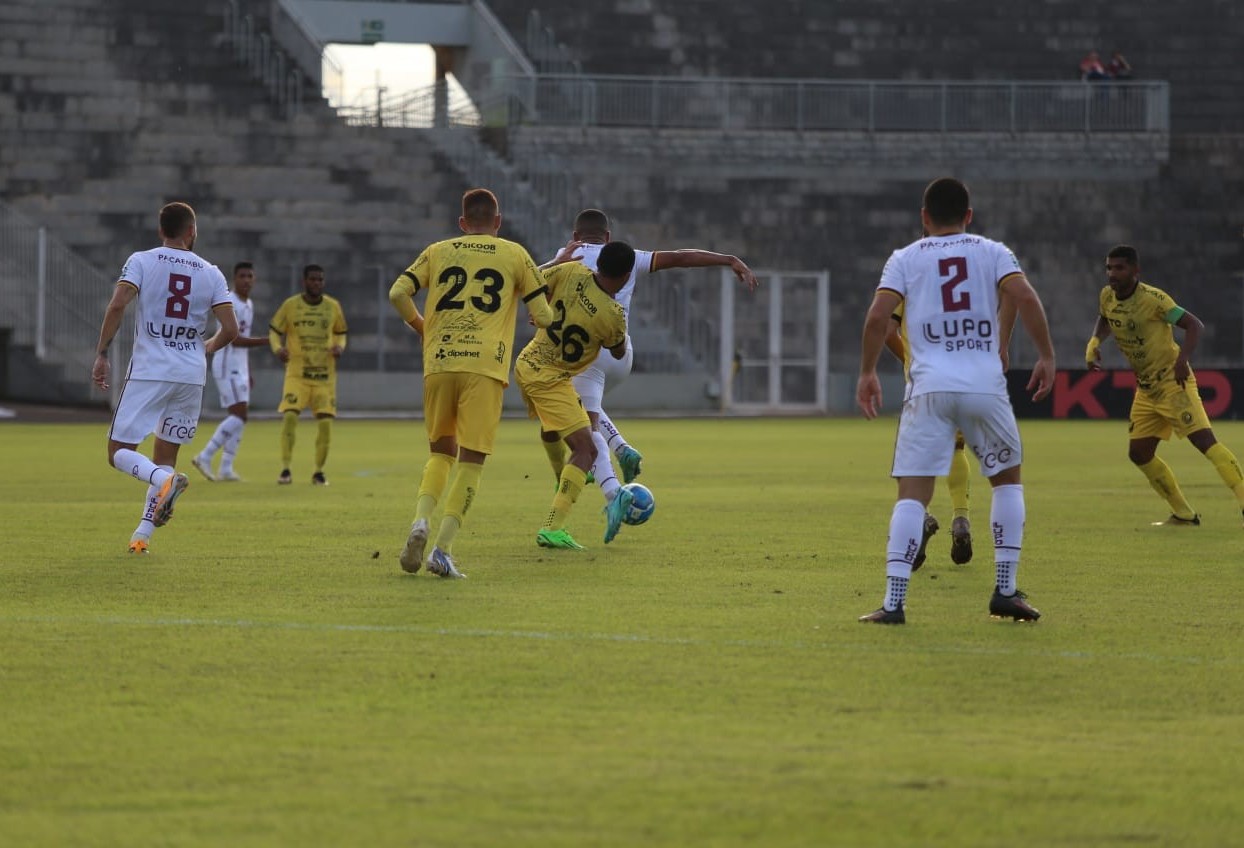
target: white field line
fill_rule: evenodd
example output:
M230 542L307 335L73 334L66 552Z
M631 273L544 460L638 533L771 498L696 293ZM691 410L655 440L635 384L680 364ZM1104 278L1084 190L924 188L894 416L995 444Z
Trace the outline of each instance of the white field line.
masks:
M0 624L30 624L68 626L185 629L259 630L334 633L388 634L582 643L642 644L659 646L714 647L797 651L830 650L836 653L974 655L1063 659L1087 661L1113 661L1124 660L1181 665L1244 666L1244 656L1214 657L1183 655L1165 655L1143 652L1058 651L1039 648L863 644L824 643L795 640L751 640L688 638L639 634L555 632L466 628L443 628L406 625L355 624L237 619L153 618L106 616L92 617L25 616L0 615ZM1031 627L1040 626L998 623L999 627Z

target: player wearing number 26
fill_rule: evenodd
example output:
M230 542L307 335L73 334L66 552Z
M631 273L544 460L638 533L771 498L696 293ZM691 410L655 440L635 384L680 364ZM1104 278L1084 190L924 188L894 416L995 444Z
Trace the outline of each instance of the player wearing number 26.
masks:
M892 473L898 482L898 498L892 513L886 553L887 590L882 607L859 620L887 624L905 623L904 601L915 557L920 548L926 509L933 492L934 478L950 471L956 431L960 430L992 487L991 522L995 544L996 586L988 608L993 616L1034 622L1040 614L1025 601L1015 584L1025 517L1025 505L1020 475L1022 452L1020 437L1006 388L999 342L1017 313L1039 353L1028 387L1039 401L1050 392L1055 374L1053 345L1043 307L1012 252L1004 244L965 232L973 217L967 187L957 179L943 178L930 183L924 194L921 215L925 237L891 254L864 324L857 402L867 418L875 418L882 399L876 367L896 307L903 302L910 346L909 379L897 433Z
M547 327L553 320L542 273L522 245L497 237L502 222L497 198L488 189L476 188L464 193L459 226L463 235L429 245L393 284L389 294L391 304L411 328L422 335L424 372L423 403L430 454L421 479L414 521L399 559L404 571L418 572L430 532L429 520L437 504L444 498L444 511L433 548L426 561L429 571L443 577L461 577L450 552L453 540L477 494L484 461L491 454L501 414L503 391L509 379L518 300L524 301L537 327ZM425 318L414 305L413 296L426 290Z
M164 525L171 518L175 501L188 486L187 476L174 471L179 447L194 440L206 376L206 355L225 347L237 336L238 328L226 281L218 268L192 252L198 233L194 211L188 204L176 202L165 205L159 212L160 247L132 254L125 263L104 316L91 377L99 388L109 389L110 366L107 350L119 329L127 306L137 299L134 349L108 435L108 460L114 468L148 485L142 518L130 541L130 553L147 554L154 528ZM151 433L155 436L151 459L137 452L136 447ZM214 314L220 327L211 338L204 338L209 312Z

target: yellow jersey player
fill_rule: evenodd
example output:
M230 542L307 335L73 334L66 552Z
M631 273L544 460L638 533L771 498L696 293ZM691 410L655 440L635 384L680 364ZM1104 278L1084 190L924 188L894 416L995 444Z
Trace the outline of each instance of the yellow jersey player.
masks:
M1169 466L1155 454L1160 441L1169 439L1172 433L1189 441L1208 458L1244 510L1244 479L1239 462L1229 449L1217 441L1199 395L1189 361L1198 344L1203 324L1195 315L1180 307L1166 292L1140 281L1139 251L1128 245L1118 245L1109 251L1106 262L1108 285L1100 292L1097 322L1085 353L1089 370L1101 370L1099 344L1111 334L1135 373L1136 386L1130 414L1129 458L1146 476L1154 490L1168 502L1173 514L1162 525L1200 525L1200 518L1186 500ZM1184 330L1183 346L1175 342L1172 326Z
M302 280L304 291L284 301L269 325L269 344L274 353L286 365L284 383L279 411L283 414L281 441L282 469L277 483L288 484L293 481L290 468L299 415L304 408L310 407L317 421L315 469L311 479L314 485L328 485L323 472L331 441L332 422L336 415L336 362L346 347L347 326L339 301L324 294L325 274L322 266L311 264L304 267Z
M536 326L547 327L553 322L543 276L523 246L496 236L502 223L497 199L488 189L476 188L464 193L459 227L465 235L430 244L396 280L389 291L390 302L406 323L422 335L424 371L423 405L430 452L419 486L415 517L399 559L402 569L413 574L422 566L433 511L444 495L444 510L434 547L425 560L429 571L442 577L463 577L450 553L453 541L478 491L483 463L492 452L502 409L503 390L508 383L518 299L524 300ZM413 303L415 293L427 290L424 316Z
M535 336L521 352L514 372L531 417L540 420L542 432L559 433L571 453L561 472L551 508L536 538L538 546L567 549L583 549L565 529L566 520L598 455L589 417L571 379L593 363L604 346L616 360L626 355L627 322L624 307L613 298L629 281L635 264L635 250L623 242L610 242L600 249L595 272L579 262L560 265L545 272L555 321ZM617 496L606 506L607 524L605 543L614 539L631 499L630 491L620 488Z

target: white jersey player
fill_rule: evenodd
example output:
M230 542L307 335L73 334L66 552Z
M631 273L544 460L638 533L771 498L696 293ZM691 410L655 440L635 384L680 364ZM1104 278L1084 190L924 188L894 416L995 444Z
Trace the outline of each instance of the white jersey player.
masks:
M1000 243L965 232L973 217L967 187L957 179L941 178L925 189L921 214L926 236L890 256L865 323L856 401L868 419L876 416L882 398L876 366L894 310L902 301L910 351L907 391L898 427L892 474L898 481L898 498L892 514L887 549L887 590L882 607L859 620L893 625L905 622L904 602L915 556L920 549L926 509L932 496L935 477L949 473L956 432L960 430L993 488L991 510L997 580L989 606L991 616L1035 622L1040 616L1015 585L1026 507L1020 477L1022 445L1006 388L1000 344L1010 334L999 331L1019 314L1040 355L1028 386L1037 401L1049 394L1054 378L1054 351L1043 307L1011 251Z
M626 483L639 476L642 455L627 442L603 409L603 396L625 380L633 367L633 349L629 334L624 358L599 357L584 371L573 378L573 383L593 424L593 438L596 444L597 456L592 472L610 505L622 486L613 471L611 456L617 456ZM757 284L755 276L745 263L735 256L694 249L649 252L637 249L635 265L629 282L614 296L626 312L629 326L631 301L637 285L658 271L673 268L728 266L753 292ZM576 217L572 239L573 250L587 267L596 270L596 261L602 247L611 240L608 216L598 209L584 209ZM557 473L559 462L556 453L561 443L556 434L541 434Z
M152 531L170 520L175 502L188 485L186 475L174 471L179 446L191 442L196 432L206 374L206 355L222 348L238 334L226 281L218 268L192 252L198 231L193 210L185 203L169 203L159 211L159 227L163 246L131 255L124 266L104 316L91 377L101 389L108 389L110 365L106 354L130 302L137 300L134 349L109 432L108 454L110 465L149 485L142 519L129 544L130 553L148 553ZM155 435L152 459L137 452L136 448L150 433ZM204 338L210 312L220 326L212 338Z
M254 303L250 296L255 280L253 263L244 261L234 264L231 297L238 326L238 336L232 343L215 354L211 361L212 374L219 393L221 407L226 410L227 415L220 423L202 452L193 457L192 463L208 480L237 481L241 479L233 467L248 416L251 382L249 367L249 348L268 345L267 337L252 337ZM218 471L212 469L214 458L219 451L221 457Z

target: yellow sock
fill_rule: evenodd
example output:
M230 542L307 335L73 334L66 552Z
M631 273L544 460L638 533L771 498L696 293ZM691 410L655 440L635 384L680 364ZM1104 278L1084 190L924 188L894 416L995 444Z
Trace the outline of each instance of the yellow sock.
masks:
M1194 517L1195 513L1187 502L1169 466L1162 460L1155 456L1151 461L1139 467L1148 479L1151 486L1157 493L1165 499L1170 506L1174 515L1180 518L1189 519Z
M294 444L295 444L298 419L298 412L288 411L284 413L280 436L282 467L288 469L291 463Z
M469 462L457 462L445 501L444 515L437 535L436 546L449 553L455 536L472 504L477 493L483 468L482 464Z
M553 500L551 509L541 529L557 530L564 528L571 510L586 483L586 471L573 465L568 464L563 467L559 480L558 488Z
M1217 442L1204 454L1212 463L1224 482L1235 494L1240 505L1244 509L1244 474L1238 461L1232 452L1224 445Z
M448 455L432 452L425 466L418 492L415 519L429 519L442 496L454 465L454 458Z
M567 449L563 440L559 438L555 441L545 441L542 437L541 442L545 450L554 474L559 480L563 469L566 463Z
M953 518L967 518L969 514L969 492L970 466L964 448L956 448L953 454L949 474L947 480L948 488L953 510Z
M331 439L333 418L329 417L317 419L316 461L315 471L322 471L328 455Z

